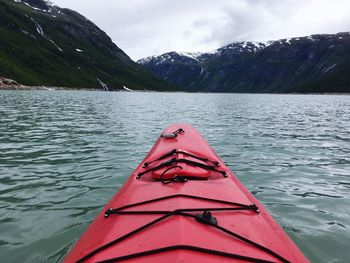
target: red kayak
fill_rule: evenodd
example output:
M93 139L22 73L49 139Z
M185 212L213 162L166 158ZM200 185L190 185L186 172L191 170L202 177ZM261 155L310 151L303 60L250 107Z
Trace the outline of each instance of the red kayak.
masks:
M199 133L191 125L171 125L165 130L144 160L131 175L124 185L101 212L66 257L64 262L150 262L154 263L191 262L309 262L306 258L261 204L238 180Z

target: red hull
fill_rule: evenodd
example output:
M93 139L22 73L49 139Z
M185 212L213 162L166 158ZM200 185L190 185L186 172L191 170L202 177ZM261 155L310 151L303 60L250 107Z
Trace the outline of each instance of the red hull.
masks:
M182 128L185 133L179 133L176 138L160 138L143 161L131 175L125 184L101 212L66 257L64 262L113 262L117 260L129 262L235 262L265 262L309 262L306 258L260 203L237 179L198 132L189 125L174 125L166 128L165 133L170 133ZM146 162L154 160L173 149L180 149L195 156L216 160L221 164L214 169L226 172L226 177L220 172L204 169L186 161L145 173L138 180L137 175L174 158L183 159L213 167L211 163L178 153L153 163L144 168L141 166ZM127 205L154 199L161 198L168 196L175 196L170 198L119 210L124 212L139 211L140 214L111 214L105 219L105 210L112 208L118 208ZM189 180L185 182L170 182L163 185L158 179L164 171L163 179L168 179L176 175L190 177L190 179L209 177L205 180ZM212 220L208 223L199 222L194 216L201 215L204 210L210 211L217 221L217 226ZM128 236L129 233L161 217L165 218L148 227ZM227 202L212 201L208 199L222 200ZM160 212L147 214L143 211ZM228 202L239 203L234 206ZM254 210L256 205L260 211ZM194 210L180 210L194 208ZM181 167L171 168L176 165ZM193 196L207 199L194 198Z

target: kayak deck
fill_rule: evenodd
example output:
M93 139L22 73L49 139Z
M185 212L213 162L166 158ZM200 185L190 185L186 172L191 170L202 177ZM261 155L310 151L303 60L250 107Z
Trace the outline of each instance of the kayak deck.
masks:
M64 262L115 262L119 261L136 262L283 262L309 262L259 202L237 179L198 132L189 125L179 124L170 126L163 132L164 138L160 137L144 160L131 175L124 185L101 212L67 256ZM172 138L173 132L183 129Z

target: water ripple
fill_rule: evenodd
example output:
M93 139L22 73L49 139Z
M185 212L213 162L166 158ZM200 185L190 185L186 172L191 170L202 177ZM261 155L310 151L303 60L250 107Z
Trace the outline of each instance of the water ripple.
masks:
M312 262L346 262L348 258L347 249L350 233L350 154L350 96L245 95L229 94L115 93L60 91L55 92L35 91L0 91L0 258L6 262L59 262L86 228L103 206L119 188L148 151L163 128L171 123L182 122L191 123L200 131L236 175L269 210Z

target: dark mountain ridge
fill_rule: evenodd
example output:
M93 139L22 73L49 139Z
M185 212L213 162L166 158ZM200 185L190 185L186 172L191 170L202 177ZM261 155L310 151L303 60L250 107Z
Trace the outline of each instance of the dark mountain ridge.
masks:
M230 44L209 53L183 53L171 52L158 56L147 57L138 61L157 75L170 83L189 91L224 92L274 93L339 92L350 93L350 33L339 33L337 34L323 34L264 42L238 42Z
M150 71L133 61L116 45L112 41L108 35L86 18L73 10L58 7L49 1L41 0L0 0L0 76L12 79L27 85L39 85L73 87L94 88L103 87L112 90L121 89L125 86L131 89L172 90L172 86L154 75Z

